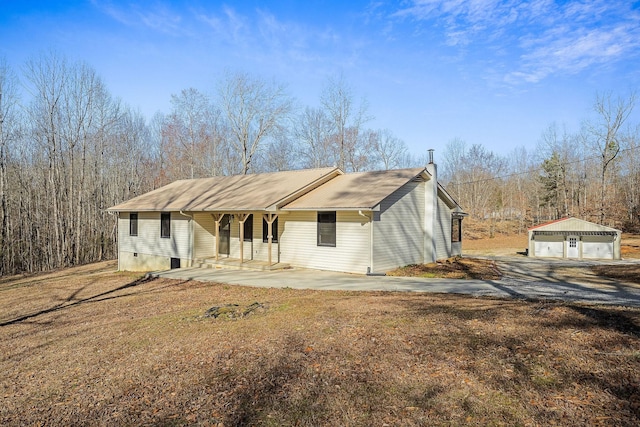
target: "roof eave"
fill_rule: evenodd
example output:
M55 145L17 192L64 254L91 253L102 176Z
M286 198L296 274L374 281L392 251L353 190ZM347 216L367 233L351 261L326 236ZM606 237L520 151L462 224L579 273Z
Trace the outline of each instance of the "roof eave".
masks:
M380 206L379 204L373 207L369 206L353 207L329 206L318 206L314 207L294 208L284 208L280 210L285 212L290 211L292 212L297 211L299 212L304 211L380 211Z

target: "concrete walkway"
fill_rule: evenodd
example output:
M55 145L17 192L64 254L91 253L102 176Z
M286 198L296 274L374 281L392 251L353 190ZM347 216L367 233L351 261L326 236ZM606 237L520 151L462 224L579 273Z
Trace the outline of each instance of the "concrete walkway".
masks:
M383 276L369 276L323 271L300 269L273 271L255 271L224 269L187 268L151 273L150 276L186 280L207 281L245 286L324 290L361 291L430 292L437 293L453 293L480 296L508 297L525 299L530 298L556 299L569 301L630 306L640 306L640 285L624 284L609 280L604 280L600 283L583 283L578 280L567 279L561 280L553 275L543 275L540 271L554 272L547 263L539 265L547 265L546 269L533 269L534 274L528 277L523 274L507 275L501 280L475 280L429 279ZM522 260L515 260L515 265L511 263L500 267L504 270L518 269L517 264Z

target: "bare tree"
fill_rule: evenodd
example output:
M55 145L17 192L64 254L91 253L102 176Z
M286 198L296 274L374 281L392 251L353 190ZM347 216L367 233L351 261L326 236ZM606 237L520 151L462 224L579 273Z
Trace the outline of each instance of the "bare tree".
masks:
M197 164L202 158L202 154L205 150L206 141L208 137L206 117L210 108L209 102L206 96L192 87L181 91L178 95L171 95L172 110L163 127L163 136L168 140L171 147L175 150L176 158L175 163L188 168L188 172L180 174L187 178L194 178L201 175L195 170L199 169Z
M407 160L407 147L403 140L398 138L388 129L383 129L371 133L371 147L376 156L378 161L385 170L400 168L406 166Z
M575 140L569 135L564 127L560 128L556 123L552 123L548 128L543 131L539 146L539 153L543 156L542 163L544 174L540 177L546 192L543 197L547 202L551 204L551 208L555 210L554 218L560 218L569 215L570 211L569 200L573 200L569 183L569 164L575 159L572 155L575 151Z
M17 78L7 64L5 58L0 58L0 276L9 270L9 266L11 262L10 245L8 245L9 227L9 213L7 196L8 188L8 166L10 146L18 138L18 118L17 105L18 101L17 90Z
M503 218L518 221L518 227L517 231L519 234L525 232L528 224L533 224L533 214L535 210L531 208L536 204L536 185L534 156L523 147L516 147L509 155L507 159L508 167L507 172L509 176L503 181L504 191L504 199Z
M29 122L28 136L21 142L24 148L23 165L16 173L19 195L18 215L24 223L14 229L21 246L32 254L28 269L47 269L78 264L113 256L115 241L107 237L106 231L113 222L104 209L132 193L126 191L127 164L140 157L133 154L135 145L144 137L144 121L124 110L118 101L114 100L95 71L85 63L70 63L63 57L51 53L29 61L24 71L31 100L28 110Z
M257 156L257 160L254 165L255 171L263 172L284 171L297 169L299 166L299 160L297 155L299 152L295 142L291 139L286 131L277 134L272 137L269 142L266 150L261 150Z
M443 168L441 172L441 176L443 181L452 183L456 187L461 178L461 176L463 165L462 161L466 153L467 143L462 139L457 137L447 142L443 155Z
M506 169L506 160L478 144L474 144L467 150L465 141L459 139L454 139L448 143L444 154L446 175L449 182L448 188L459 203L467 209L469 213L477 218L489 219L493 222L496 217L500 217L504 205L501 175Z
M266 138L271 137L280 127L285 125L284 121L292 110L293 103L284 86L255 77L245 73L238 72L227 74L220 84L218 91L220 106L226 117L232 143L240 153L242 174L247 174L251 167L251 163L260 143Z
M347 170L348 165L359 167L362 162L357 157L361 151L358 145L368 142L366 138L361 138L362 125L372 119L367 115L368 105L364 98L357 106L354 100L353 92L342 75L328 79L321 95L321 103L331 121L333 139L338 153L338 167L343 170Z
M310 168L317 168L331 166L337 166L337 161L332 145L333 142L331 137L332 127L330 119L322 109L307 107L297 118L293 130L293 134L300 145L299 155L302 160L302 166Z
M598 94L593 107L597 117L595 121L586 123L588 135L587 140L590 147L600 158L600 222L604 223L606 215L607 171L612 162L619 154L625 140L620 133L623 126L629 117L636 103L636 93L632 92L626 99L620 97L614 98L612 93Z
M171 96L172 112L162 120L161 132L163 155L169 158L173 179L221 175L224 168L222 155L225 151L223 146L226 142L221 117L221 113L211 102L208 96L193 88L189 88L180 92L180 94Z

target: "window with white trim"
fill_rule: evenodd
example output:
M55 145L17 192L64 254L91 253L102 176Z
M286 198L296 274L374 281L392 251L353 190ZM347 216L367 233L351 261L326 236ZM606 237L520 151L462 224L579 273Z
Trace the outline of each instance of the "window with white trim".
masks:
M165 212L161 213L161 238L170 238L171 234L171 217L170 213L163 213Z
M336 247L336 211L331 212L318 212L317 217L317 245L320 246Z
M138 213L136 212L132 212L128 215L130 216L129 229L129 235L132 236L138 236Z

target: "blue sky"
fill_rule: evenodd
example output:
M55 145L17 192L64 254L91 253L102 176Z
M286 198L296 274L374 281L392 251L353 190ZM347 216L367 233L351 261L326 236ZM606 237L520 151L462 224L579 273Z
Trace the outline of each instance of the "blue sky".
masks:
M552 122L565 123L571 131L577 129L582 119L588 118L596 92L610 91L622 95L640 87L640 2L612 0L557 1L548 0L518 1L477 0L349 1L216 2L212 1L54 1L0 0L0 54L19 72L25 60L52 49L73 59L86 61L103 77L112 93L150 118L157 111L169 112L170 95L190 86L213 94L217 78L226 70L242 70L285 83L301 105L319 106L320 91L327 78L342 73L357 95L368 99L369 113L376 118L367 124L373 128L390 128L416 155L434 147L440 153L451 138L461 138L471 144L478 143L503 155L520 145L533 150L542 132Z

